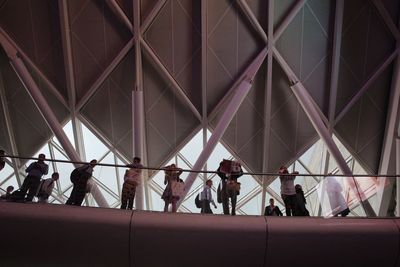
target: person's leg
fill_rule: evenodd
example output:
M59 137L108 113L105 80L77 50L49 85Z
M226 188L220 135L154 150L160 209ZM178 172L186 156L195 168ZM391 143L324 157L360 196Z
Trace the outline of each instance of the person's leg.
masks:
M70 194L70 197L68 199L65 204L68 205L73 205L75 201L76 193L76 189L77 191L76 186L77 188L76 184L73 184L73 188Z
M213 213L210 206L210 201L203 201L206 202L205 205L205 213L209 214L213 214Z
M234 215L232 216L236 215L236 207L237 199L237 195L236 191L231 191L233 192L230 192L231 201L232 205L232 211L231 215Z
M287 195L281 195L283 201L284 201L286 213L286 216L291 216L291 213L290 200Z
M136 187L133 187L129 189L128 198L128 209L132 210L133 209L133 205L135 196L135 193Z
M40 177L33 177L33 175L29 183L29 189L28 194L25 200L29 202L32 201L38 190L38 188L40 184Z
M165 201L164 210L164 212L168 212L169 202L169 200L167 199L163 200Z
M222 204L223 208L223 212L225 215L229 215L230 214L229 211L229 200L227 191L226 186L223 186L221 192Z
M22 185L19 190L20 192L20 196L23 198L21 199L25 198L25 196L29 188L30 181L32 178L32 176L28 175L24 180Z
M81 206L82 203L86 194L86 190L87 182L86 178L85 180L81 179L77 184L76 190L75 201L74 205L79 206Z
M206 200L202 200L201 203L201 213L206 213L206 203L207 201Z
M177 210L177 201L178 199L174 197L172 199L172 212L174 212L174 214Z
M121 207L119 208L123 209L126 209L128 200L128 198L125 185L123 185L121 200Z

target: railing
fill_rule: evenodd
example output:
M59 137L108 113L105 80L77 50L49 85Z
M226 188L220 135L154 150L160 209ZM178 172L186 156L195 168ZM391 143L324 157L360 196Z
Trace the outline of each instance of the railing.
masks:
M311 216L321 216L325 217L340 216L375 216L383 213L379 211L383 202L390 204L383 205L385 209L389 209L388 216L399 216L399 208L396 213L394 209L395 198L399 198L398 194L393 194L394 179L399 179L400 175L375 175L355 174L351 176L339 174L305 174L285 174L286 177L297 176L293 184L299 184L303 190L299 190L295 196L301 203L304 195L307 202L305 206ZM261 203L257 203L257 211L253 213L245 212L243 208L257 195L265 192L267 195L266 207L270 198L275 199L275 203L285 216L285 204L279 192L279 179L274 179L279 177L280 173L266 173L244 172L238 181L245 185L247 176L257 177L260 186L254 188L239 197L236 205L237 215L244 215L248 214L257 215L262 215L265 207L261 207ZM192 188L183 200L183 204L178 211L185 212L201 212L194 207L194 200L198 193L202 191L202 185L197 185L197 188ZM209 171L185 169L181 169L183 173L189 173L208 174L214 181L219 178L216 171ZM102 180L95 179L97 184L104 190L116 198L120 197L121 193L109 190ZM67 163L77 165L90 164L87 162L76 162L67 160L53 159L44 159L48 162ZM166 167L152 167L146 166L141 168L149 171L153 174L160 171L165 171ZM263 190L262 185L262 179L266 179L270 184L273 180L274 189ZM103 163L97 163L96 166L123 168L128 168L124 165ZM39 158L5 155L4 158L11 158L36 161ZM153 190L161 194L164 189L162 184L156 184L150 185ZM53 194L53 198L62 203L65 200L58 194ZM218 186L216 182L212 188L215 201L217 199L216 194ZM119 208L119 202L114 203L110 203L112 207ZM217 208L216 213L221 213L221 208ZM86 199L87 205L90 202Z

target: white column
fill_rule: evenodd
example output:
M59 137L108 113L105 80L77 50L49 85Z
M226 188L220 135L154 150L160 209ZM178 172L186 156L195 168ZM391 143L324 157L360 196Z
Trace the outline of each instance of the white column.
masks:
M144 124L143 117L143 91L137 90L132 90L132 116L133 122L132 120L133 132L133 155L138 157L143 158L143 131ZM135 199L136 203L136 209L144 209L143 193L144 189L143 187L143 183L146 179L143 179L143 175L141 175L141 180L142 178L141 184L137 186Z
M141 158L143 163L147 164L146 156L144 147L145 143L144 124L144 98L142 74L142 68L141 45L140 41L141 37L140 20L141 15L140 8L140 0L133 0L133 29L135 41L134 46L135 44L135 86L132 92L132 110L133 154L132 160L136 156ZM149 195L147 183L147 170L142 170L142 175L140 176L141 182L136 189L135 204L136 209L142 210L145 208L144 201L146 192L146 203L148 208L149 202L148 197Z

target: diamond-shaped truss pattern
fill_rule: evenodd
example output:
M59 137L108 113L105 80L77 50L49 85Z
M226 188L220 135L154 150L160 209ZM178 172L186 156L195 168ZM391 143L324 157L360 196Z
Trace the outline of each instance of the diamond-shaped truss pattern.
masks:
M269 57L263 62L252 83L252 88L241 104L220 141L224 156L239 159L248 170L254 172L276 172L279 166L293 164L304 172L315 173L324 163L319 156L312 160L307 160L305 155L322 155L309 151L318 140L317 134L290 87L291 73L296 75L320 110L325 123L336 136L344 158L355 170L378 173L387 121L394 122L399 118L388 118L388 106L395 87L396 33L400 12L400 3L396 0L385 0L380 2L357 0L344 2L342 31L335 33L336 1L330 0L309 0L305 1L285 0L274 1L273 17L268 17L268 1L256 0L233 1L141 0L139 9L141 25L133 24L134 2L127 0L114 0L126 16L114 11L113 5L104 1L65 1L66 8L58 6L62 1L39 0L11 1L0 1L0 37L15 48L62 126L72 117L83 122L91 130L83 129L92 138L84 140L86 158L96 158L108 162L123 162L132 156L132 90L144 90L144 135L146 163L150 166L160 167L172 160L185 168L192 168L203 145L198 133L201 129L215 129L236 88L234 87L243 72L267 45L264 40L270 23L276 35L278 28L281 34L272 44L272 76L268 64ZM23 156L32 155L44 146L54 157L67 158L61 146L52 136L52 132L11 66L3 47L0 51L0 91L2 97L0 123L0 147L11 153L11 142L15 148L13 153ZM96 179L108 202L114 207L118 206L122 172L99 168ZM262 177L254 177L251 184L245 185L238 206L240 214L261 214L260 199L264 199L259 185ZM64 174L54 195L54 201L61 203L71 190L68 175L72 167L52 165L53 170L59 169ZM156 201L163 189L156 176L149 183L148 206L159 207ZM313 215L318 213L317 194L314 189L318 178L304 182ZM203 182L199 178L182 207L182 211L192 211L195 194ZM15 182L18 176L1 172L1 186ZM274 181L266 190L267 197L280 198ZM335 34L341 35L340 53L337 57L333 51ZM208 164L209 170L221 159L220 154L213 153ZM134 36L123 20L125 16L140 33ZM331 74L336 66L339 72L337 89ZM60 22L67 18L67 28ZM328 162L329 169L333 170L334 163ZM396 161L392 150L391 164ZM110 181L102 176L113 176ZM270 41L275 36L266 36ZM195 142L199 147L191 148Z

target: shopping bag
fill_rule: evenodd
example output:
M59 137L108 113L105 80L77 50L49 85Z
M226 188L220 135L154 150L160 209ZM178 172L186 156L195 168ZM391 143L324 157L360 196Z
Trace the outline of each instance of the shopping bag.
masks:
M238 192L240 191L241 184L234 180L228 180L226 185L228 190Z
M223 159L222 163L220 167L220 171L223 173L228 174L239 173L241 170L241 165L239 162L230 160Z
M185 188L185 184L182 182L173 181L171 184L172 196L176 197L180 197L184 194Z

